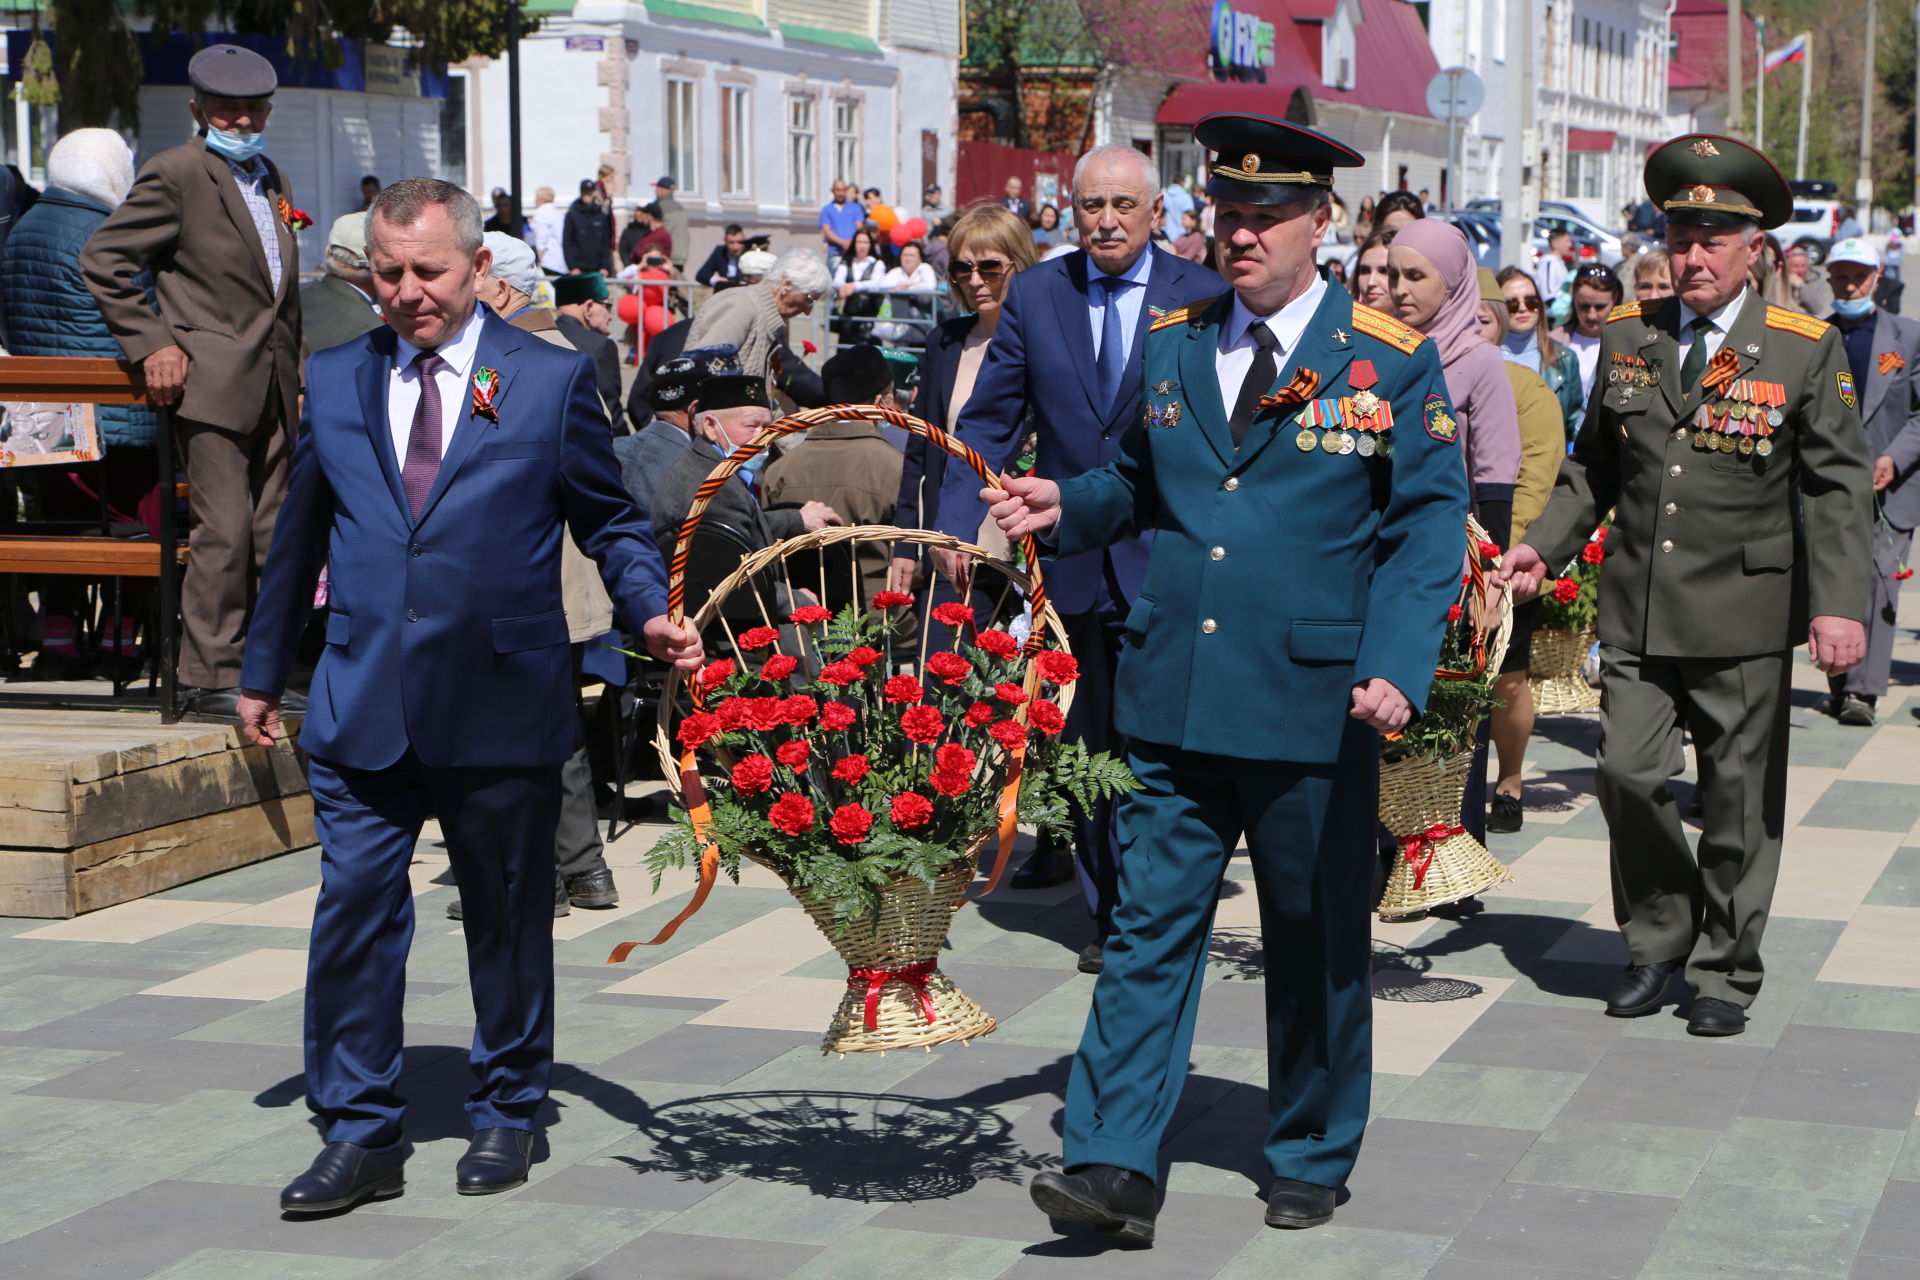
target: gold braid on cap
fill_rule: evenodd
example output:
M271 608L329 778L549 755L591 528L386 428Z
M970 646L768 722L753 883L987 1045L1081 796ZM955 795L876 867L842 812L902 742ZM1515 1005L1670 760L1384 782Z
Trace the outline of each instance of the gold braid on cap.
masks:
M1664 210L1689 209L1737 214L1756 219L1763 217L1759 209L1746 202L1746 198L1728 188L1716 189L1701 183L1682 192L1686 198L1675 197L1664 202Z
M1263 172L1259 169L1260 159L1255 153L1245 153L1237 165L1221 162L1214 165L1211 171L1214 175L1250 183L1273 183L1322 186L1332 188L1333 180L1330 174L1323 176L1305 171L1292 171Z

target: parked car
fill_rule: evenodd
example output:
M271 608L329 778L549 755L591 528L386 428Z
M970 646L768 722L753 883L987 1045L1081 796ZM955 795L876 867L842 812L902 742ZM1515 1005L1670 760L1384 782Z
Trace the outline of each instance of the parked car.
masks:
M1525 253L1517 259L1502 254L1502 230L1496 201L1477 201L1463 209L1452 210L1436 215L1462 228L1474 248L1477 264L1496 270L1511 263L1532 273L1536 270L1539 259L1547 253L1549 233L1556 228L1546 216L1537 219ZM1583 231L1571 231L1581 261L1604 261L1601 244Z
M1842 204L1839 186L1834 180L1790 180L1789 185L1794 197L1791 219L1774 233L1784 248L1801 247L1806 249L1813 264L1821 264L1830 250L1842 218Z
M1543 201L1540 205L1534 229L1537 236L1544 236L1554 231L1565 230L1572 236L1581 261L1596 261L1608 266L1617 266L1624 258L1624 247L1619 236L1593 221L1573 205L1556 201ZM1502 201L1497 198L1473 200L1467 205L1467 211L1485 214L1496 220L1500 215Z

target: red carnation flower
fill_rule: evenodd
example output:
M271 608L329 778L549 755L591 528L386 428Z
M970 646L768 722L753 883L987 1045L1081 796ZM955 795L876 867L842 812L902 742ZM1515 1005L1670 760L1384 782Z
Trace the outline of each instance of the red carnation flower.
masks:
M767 647L777 642L779 637L776 629L766 626L752 628L738 636L738 644L741 649L751 651Z
M845 687L861 679L864 673L859 666L849 661L838 661L828 665L820 671L819 679L826 684Z
M938 793L951 797L964 795L971 785L970 775L944 772L936 770L929 775L929 783Z
M706 712L695 712L688 715L679 726L677 737L681 745L690 750L698 749L714 736L725 729L718 714Z
M949 602L933 609L931 615L933 619L947 626L956 628L974 621L975 611L971 606L955 602Z
M719 705L715 713L720 718L724 731L734 731L750 727L752 721L753 699L735 697L727 700Z
M975 642L978 647L1001 658L1011 659L1018 653L1019 643L1007 631L996 629L989 629L978 632Z
M1485 559L1492 560L1497 558L1502 554L1499 545L1490 541L1483 540L1478 542L1477 549L1480 556Z
M1581 554L1584 561L1590 564L1598 564L1602 562L1605 554L1604 545L1599 542L1590 542L1583 547Z
M792 623L804 625L823 623L831 619L832 614L828 608L817 605L808 605L794 609L789 616Z
M935 767L943 771L954 771L971 773L977 762L977 755L973 750L957 744L944 744L935 751Z
M874 595L871 602L872 606L881 610L899 607L907 607L912 605L914 599L910 594L893 591L881 591Z
M968 727L977 728L984 726L993 720L997 713L992 704L985 702L975 702L969 709L964 718L964 722Z
M1059 651L1046 651L1036 655L1034 661L1042 679L1056 685L1067 685L1078 679L1080 674L1078 662L1072 655Z
M1014 683L1000 683L995 685L994 692L996 697L1007 704L1015 706L1021 705L1027 701L1028 696L1022 686Z
M1591 540L1600 543L1605 543L1611 528L1606 526L1602 526L1595 529Z
M884 696L887 701L896 703L909 704L920 702L924 696L924 689L920 682L910 676L898 675L888 679L883 687Z
M764 755L756 754L745 757L734 766L730 777L734 786L743 795L753 795L765 792L771 786L774 776L774 762Z
M1894 579L1903 581L1914 576L1914 570L1910 568L1903 568L1898 570L1892 575Z
M962 683L972 673L973 667L970 661L956 653L941 650L928 656L926 667L929 673L942 679L947 685L956 685Z
M1053 702L1043 699L1037 699L1028 708L1029 724L1050 736L1058 735L1065 727L1064 715Z
M699 684L702 690L714 689L734 674L735 664L732 659L720 659L708 663L699 670L698 677Z
M853 708L841 703L829 703L822 707L819 716L819 725L821 729L836 732L843 731L853 725L857 719L857 713Z
M1560 578L1553 583L1553 596L1560 603L1569 604L1577 600L1580 594L1580 584L1572 578Z
M872 813L859 804L847 804L837 808L829 822L830 830L840 844L857 845L865 839L875 820Z
M1026 728L1015 721L1004 720L993 724L989 730L990 736L1004 749L1010 752L1022 745L1026 738Z
M751 704L751 727L758 732L768 732L781 726L785 721L782 706L782 699L774 698L758 698L749 700Z
M850 650L843 659L862 668L868 667L880 661L883 656L878 650L867 646L861 646Z
M797 669L798 659L790 655L776 653L768 658L760 670L760 677L771 682L785 679Z
M835 762L831 772L835 779L852 784L859 784L870 771L870 761L864 753L844 757Z
M779 716L782 723L798 727L804 725L816 715L819 709L814 699L805 695L795 695L776 701Z
M907 793L894 798L890 805L890 814L893 824L898 828L904 830L917 828L926 824L933 816L934 808L931 801L915 793Z
M803 738L782 744L776 748L775 757L780 764L790 769L798 769L805 765L809 750L808 744Z
M925 704L908 708L901 716L900 722L903 733L912 741L923 744L935 742L944 732L945 722L938 710Z
M768 819L775 827L792 836L804 835L814 825L815 809L811 801L801 794L788 792L782 794L769 810Z
M1454 604L1449 608L1446 619L1450 622L1457 622L1462 618L1463 614L1462 606L1458 604Z

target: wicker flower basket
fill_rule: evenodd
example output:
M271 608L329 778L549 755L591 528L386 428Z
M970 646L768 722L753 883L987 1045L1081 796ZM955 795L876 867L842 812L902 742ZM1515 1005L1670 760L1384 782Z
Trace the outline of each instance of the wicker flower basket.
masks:
M1437 906L1478 894L1511 877L1509 870L1458 824L1473 753L1470 749L1442 760L1414 757L1381 765L1379 815L1403 851L1395 860L1378 909L1383 920L1416 915Z
M1589 629L1576 633L1563 630L1538 629L1532 639L1529 682L1536 714L1553 715L1596 710L1600 704L1599 692L1585 678L1581 669L1595 639L1594 631Z

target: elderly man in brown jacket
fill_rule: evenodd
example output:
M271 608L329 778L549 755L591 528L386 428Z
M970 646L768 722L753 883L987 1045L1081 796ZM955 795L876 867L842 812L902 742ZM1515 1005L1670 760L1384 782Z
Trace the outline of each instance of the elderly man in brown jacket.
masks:
M285 488L300 379L300 325L296 232L303 223L282 173L259 152L277 78L266 58L232 45L213 45L196 54L188 65L194 95L189 105L201 135L148 161L126 200L96 231L81 256L82 273L128 358L141 365L152 400L175 410L175 435L184 448L194 529L181 597L182 641L178 671L192 715L222 719L235 713L242 650L254 588ZM139 276L151 270L159 311L149 308Z

